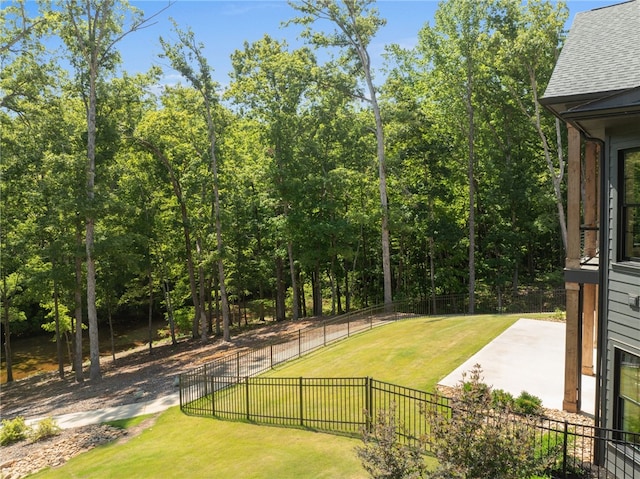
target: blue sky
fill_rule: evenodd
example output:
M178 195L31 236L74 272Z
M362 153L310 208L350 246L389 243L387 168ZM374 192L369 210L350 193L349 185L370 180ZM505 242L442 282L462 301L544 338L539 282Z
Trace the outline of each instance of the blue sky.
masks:
M301 28L295 24L285 28L281 24L296 16L296 11L291 8L285 0L178 0L154 19L155 23L147 28L125 37L117 46L123 60L123 69L130 73L145 72L153 65L162 66L166 76L161 83L175 83L179 78L158 55L162 51L158 39L161 35L168 40L175 40L170 19L175 19L182 29L191 28L194 32L197 40L205 45L205 52L210 65L214 68L214 77L223 86L229 83L229 73L231 69L230 55L236 50L242 48L245 41L251 42L261 39L265 33L279 40L286 40L292 48L304 44L298 38ZM370 47L373 65L376 70L384 64L381 55L386 45L397 43L404 47L411 47L416 44L418 32L426 22L432 23L434 14L438 6L438 0L378 0L376 5L382 18L387 19L387 24L379 31ZM570 17L567 23L568 28L575 13L618 3L624 0L568 0ZM169 4L168 0L130 0L131 4L144 11L147 17L161 10ZM37 3L33 1L29 4L34 8Z
M293 47L303 44L297 37L301 29L294 25L285 28L280 25L295 16L296 12L283 0L224 1L220 0L179 0L156 18L157 24L127 37L119 45L125 69L131 73L145 71L153 64L164 66L158 56L161 49L157 38L173 39L170 18L174 18L182 28L191 27L199 41L205 44L205 51L210 64L214 68L216 81L224 85L228 83L228 73L231 69L230 54L243 46L244 41L252 42L260 39L266 33L279 40L284 39ZM438 5L437 0L381 0L376 4L381 16L387 20L387 24L378 32L370 49L375 68L382 66L381 54L386 44L397 43L408 48L415 45L418 32L426 22L431 22ZM570 14L569 25L575 13L621 2L614 0L568 0ZM147 16L160 10L167 5L168 1L131 1L132 5L144 11ZM165 81L171 83L169 68L165 68L168 76Z

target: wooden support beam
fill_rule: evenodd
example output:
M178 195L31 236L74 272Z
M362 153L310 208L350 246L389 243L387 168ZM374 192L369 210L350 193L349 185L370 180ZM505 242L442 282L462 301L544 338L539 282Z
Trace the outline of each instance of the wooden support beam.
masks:
M587 141L585 147L584 189L585 193L583 204L584 225L589 228L585 231L584 256L591 257L595 257L597 250L598 236L598 232L596 228L598 225L598 160L600 147L598 143L591 141Z
M580 132L569 124L568 126L568 163L567 186L567 246L565 267L571 269L580 269L580 227L581 219L580 208L581 186L581 139Z
M596 284L583 284L583 314L582 337L582 374L594 376L594 341L595 321L596 315L595 311L597 303L596 296Z
M576 413L580 411L581 403L581 386L579 364L580 338L579 332L580 328L579 308L580 286L576 283L565 283L566 295L566 327L565 350L565 367L564 388L563 409L569 412Z
M589 140L585 146L584 169L584 183L583 220L587 228L584 233L584 257L595 257L598 249L598 232L596 228L598 224L598 163L600 144ZM595 327L597 303L597 289L595 284L585 284L583 290L583 303L582 348L582 373L588 375L594 375L594 357L593 353L595 337Z
M581 404L581 367L580 363L581 345L580 288L580 284L567 282L565 286L566 292L566 319L565 372L563 409L570 412L579 412ZM565 268L571 270L580 270L581 242L580 233L581 213L580 208L581 186L581 136L579 131L568 124L568 162L567 185L567 246Z

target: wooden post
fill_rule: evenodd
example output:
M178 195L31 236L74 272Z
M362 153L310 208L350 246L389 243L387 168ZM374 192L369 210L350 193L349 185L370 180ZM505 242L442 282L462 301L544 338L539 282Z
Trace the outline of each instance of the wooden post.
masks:
M585 165L583 213L585 226L584 243L584 256L590 258L595 257L597 253L598 233L597 227L598 223L598 169L599 145L595 142L590 141L585 144ZM582 374L594 376L594 361L593 348L595 337L595 311L597 307L596 284L585 284L583 291L583 326L582 349Z
M581 397L580 362L581 343L580 332L580 285L576 283L565 283L566 295L566 319L565 374L563 409L570 412L579 412ZM565 263L565 270L580 270L580 232L581 160L581 139L579 131L568 124L568 161L567 190L567 249Z
M597 303L596 296L596 284L585 284L583 287L583 317L582 340L582 374L594 376L594 347L595 325L595 311Z
M580 411L581 395L581 386L579 364L579 352L580 346L579 327L579 304L580 288L578 283L565 283L566 295L566 327L565 350L565 366L564 389L563 409L569 412L576 413Z

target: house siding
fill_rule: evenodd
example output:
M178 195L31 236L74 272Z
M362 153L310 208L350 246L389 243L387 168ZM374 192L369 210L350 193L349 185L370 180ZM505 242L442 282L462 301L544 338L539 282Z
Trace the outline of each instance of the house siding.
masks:
M602 385L606 399L602 413L605 427L613 428L615 424L615 349L621 349L633 354L640 356L640 310L629 305L629 295L640 295L640 263L618 262L618 195L619 187L618 154L620 150L640 147L640 129L635 127L622 130L607 131L606 142L608 147L605 151L603 171L607 176L606 180L608 204L601 223L606 226L606 243L607 247L605 263L600 265L605 268L603 279L606 287L601 298L605 303L606 344L606 362ZM614 448L608 448L607 455L619 455L619 451ZM627 478L628 472L616 471L616 477ZM633 474L634 469L640 468L638 464L630 464L629 471Z

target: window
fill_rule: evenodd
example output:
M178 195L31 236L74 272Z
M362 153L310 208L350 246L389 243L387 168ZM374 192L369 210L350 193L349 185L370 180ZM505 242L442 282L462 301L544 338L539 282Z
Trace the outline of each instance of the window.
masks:
M616 388L617 402L616 421L615 428L626 432L630 432L635 434L623 434L625 441L634 442L640 447L640 357L619 349L616 352Z
M635 261L640 262L640 149L622 151L620 155L620 167L622 182L620 190L620 227L619 231L620 237L620 260L627 261Z

